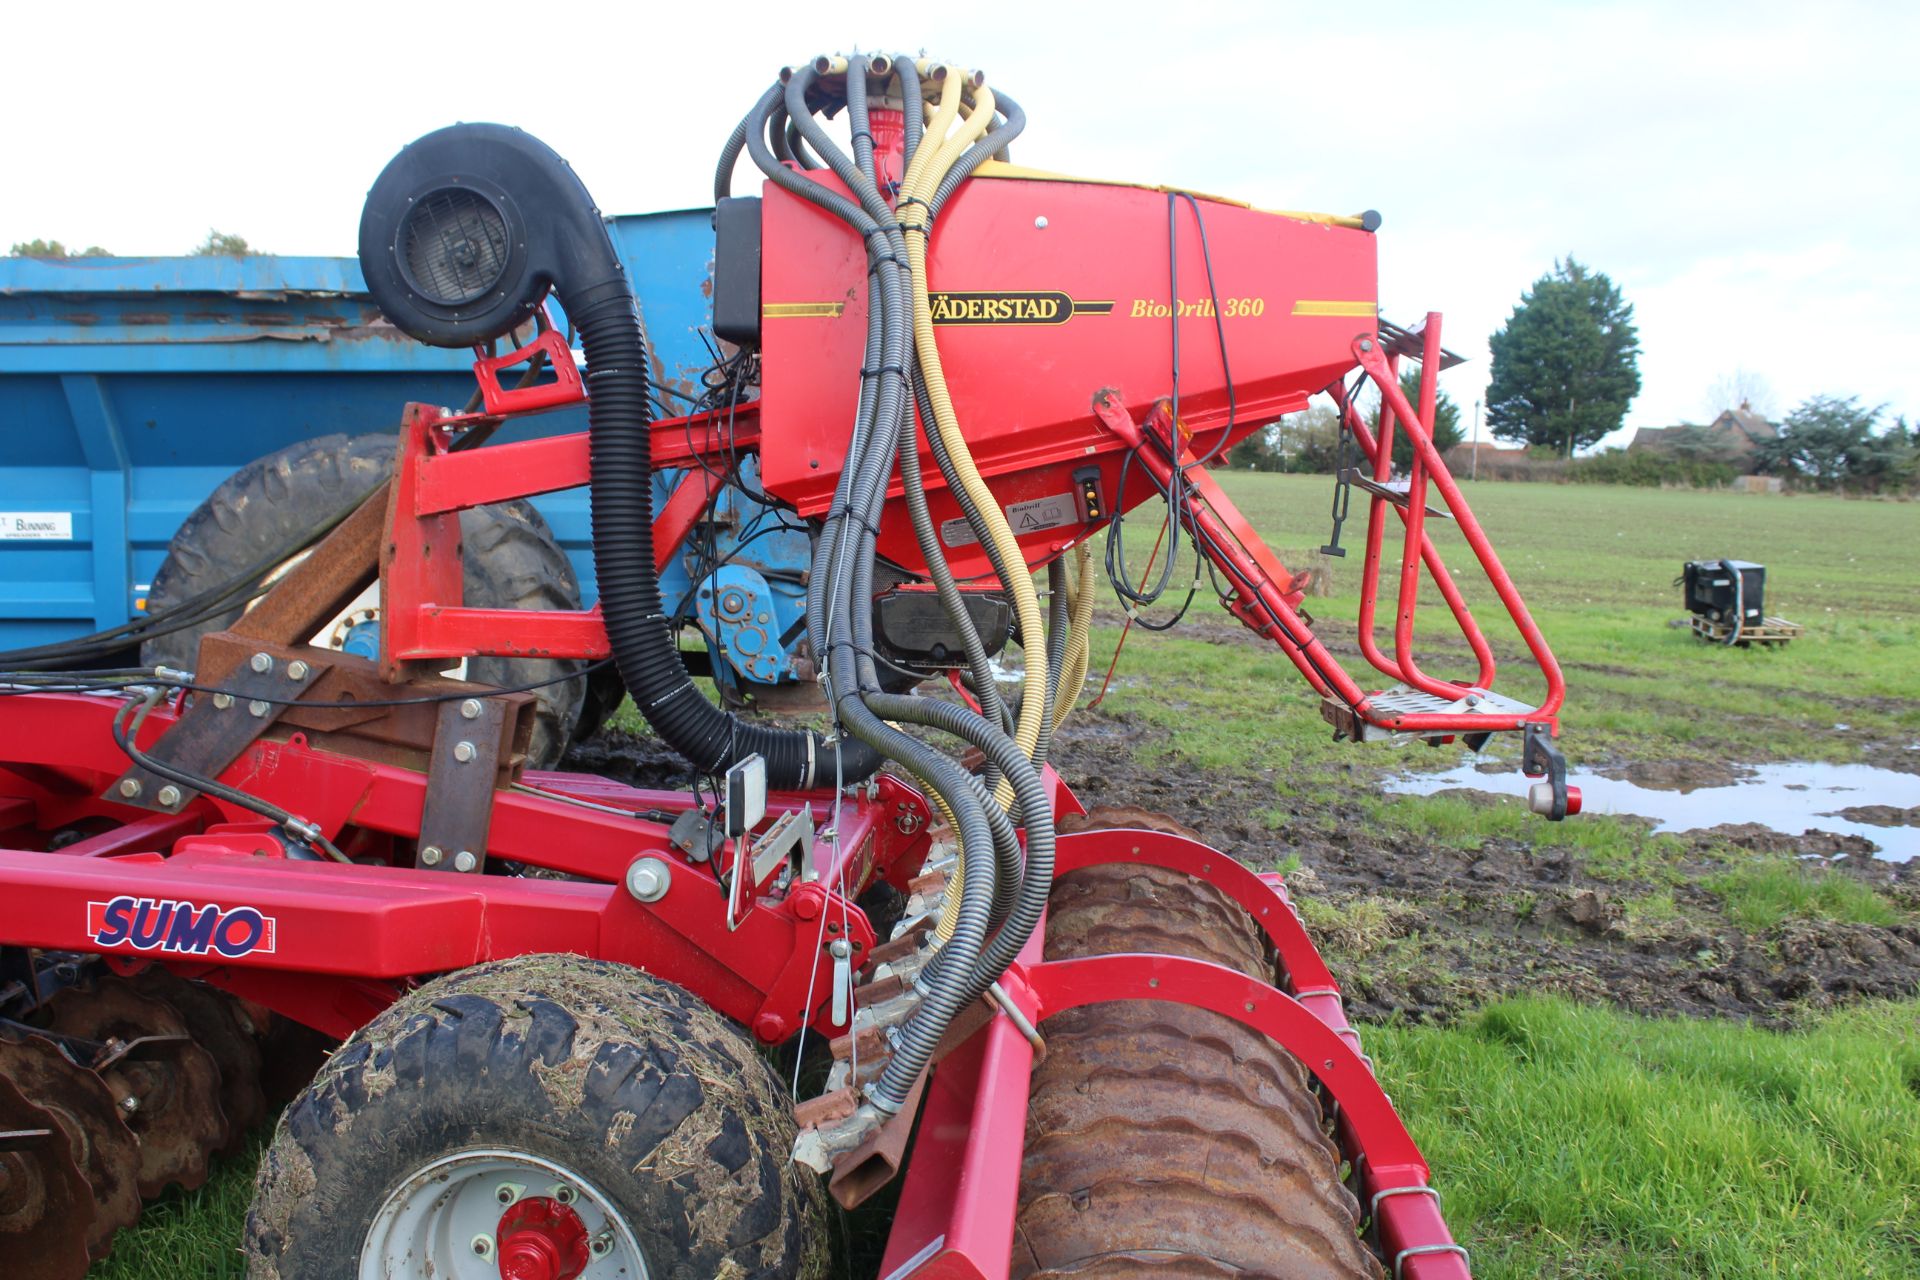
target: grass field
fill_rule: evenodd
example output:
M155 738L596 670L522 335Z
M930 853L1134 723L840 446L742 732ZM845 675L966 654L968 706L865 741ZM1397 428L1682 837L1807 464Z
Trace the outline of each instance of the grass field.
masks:
M1065 747L1069 781L1099 773L1113 794L1140 788L1246 860L1286 868L1359 1016L1385 1082L1435 1166L1455 1231L1474 1249L1478 1276L1898 1276L1920 1270L1920 886L1912 875L1834 868L1723 838L1656 835L1636 820L1593 816L1552 827L1510 804L1464 794L1384 797L1378 783L1389 770L1452 764L1456 752L1335 744L1292 666L1218 610L1203 591L1186 632L1129 638L1114 687ZM1485 484L1467 490L1568 673L1562 745L1575 764L1607 768L1650 761L1700 767L1778 760L1865 761L1920 772L1920 508L1910 504L1595 487ZM163 1201L94 1273L97 1280L239 1275L234 1247L250 1186L250 1165L230 1161L203 1192ZM1769 610L1807 625L1806 636L1781 650L1711 648L1667 624L1682 613L1673 580L1684 560L1728 556L1767 564ZM1226 476L1227 489L1296 569L1327 539L1330 482L1319 477ZM1352 654L1362 521L1345 532L1351 556L1331 563L1332 595L1307 601L1336 653ZM1537 697L1510 628L1498 629L1457 531L1442 529L1440 544L1503 656L1502 689ZM1435 674L1469 674L1435 598L1420 651ZM1104 607L1095 633L1095 688L1119 634L1120 611ZM1143 518L1128 537L1138 571L1156 527Z
M1129 723L1145 756L1235 780L1209 798L1262 807L1273 858L1302 879L1307 917L1343 982L1373 1008L1368 1047L1447 1193L1449 1217L1484 1276L1888 1276L1920 1273L1920 1000L1920 969L1881 970L1889 1002L1845 1008L1847 983L1796 975L1804 952L1855 936L1865 943L1853 976L1873 973L1887 952L1916 953L1920 880L1839 874L1795 856L1708 838L1654 835L1638 820L1591 815L1554 827L1510 804L1462 794L1381 797L1384 772L1452 764L1455 752L1336 745L1292 666L1204 605L1196 635L1131 638L1102 712ZM1562 745L1576 768L1659 762L1701 768L1780 760L1860 761L1920 772L1920 509L1910 504L1577 486L1486 484L1467 490L1567 673ZM1768 610L1806 625L1804 637L1780 649L1709 647L1668 622L1683 615L1674 581L1684 560L1726 556L1768 565ZM1227 490L1282 553L1327 541L1328 480L1243 474L1226 478ZM1455 529L1441 525L1440 546L1502 659L1502 689L1537 699L1542 689ZM1332 649L1359 672L1353 627L1365 526L1348 526L1344 561L1295 552L1289 566L1330 565L1332 595L1307 601ZM1433 674L1469 676L1468 656L1430 585L1422 597L1422 665ZM1755 998L1728 1002L1736 1022L1631 1014L1717 1011L1689 990L1723 976ZM1604 903L1604 928L1568 921L1565 905L1591 893ZM1095 652L1110 653L1120 618L1112 612ZM1517 796L1518 774L1488 780ZM1152 528L1128 538L1143 556Z

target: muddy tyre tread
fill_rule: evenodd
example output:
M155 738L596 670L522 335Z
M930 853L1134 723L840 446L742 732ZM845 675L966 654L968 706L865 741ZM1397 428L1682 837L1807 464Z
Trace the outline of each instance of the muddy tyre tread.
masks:
M1140 1001L1081 1007L1046 1020L1048 1055L1033 1076L1011 1276L1126 1280L1381 1277L1381 1265L1358 1238L1359 1206L1339 1177L1340 1154L1322 1127L1322 1110L1304 1065L1269 1039L1237 1022L1192 1006ZM1265 937L1242 907L1208 882L1141 863L1091 866L1062 877L1050 900L1046 952L1048 960L1145 950L1214 961L1269 982L1275 969ZM1192 835L1172 820L1116 805L1075 821L1077 829L1136 828Z
M621 1204L646 1253L651 1275L671 1280L726 1276L746 1280L819 1280L827 1271L823 1193L787 1159L794 1133L789 1098L746 1036L690 994L625 966L570 956L525 956L449 974L404 998L344 1043L282 1117L260 1167L245 1235L251 1275L262 1280L342 1280L356 1275L368 1225L391 1189L413 1169L465 1146L508 1145L567 1165Z

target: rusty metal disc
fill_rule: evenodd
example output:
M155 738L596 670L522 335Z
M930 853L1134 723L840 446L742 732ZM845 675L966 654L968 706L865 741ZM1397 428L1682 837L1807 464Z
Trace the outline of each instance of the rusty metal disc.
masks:
M141 995L122 979L104 977L92 987L68 990L53 1001L50 1031L103 1043L103 1059L95 1065L141 1145L137 1182L143 1198L156 1195L171 1182L191 1191L206 1182L209 1154L223 1143L228 1127L220 1105L220 1073L213 1056L193 1042L186 1019L167 1002Z
M86 1240L94 1208L88 1182L76 1164L64 1129L48 1110L33 1105L15 1085L0 1077L0 1254L8 1280L84 1280L89 1264Z
M267 1101L261 1085L262 1058L259 1043L242 1024L238 1006L232 998L204 984L186 981L157 966L144 970L131 981L144 994L166 1001L185 1017L194 1041L211 1054L220 1070L220 1101L229 1129L216 1153L231 1156L245 1148L250 1132L267 1117Z
M114 1233L137 1222L142 1205L136 1179L140 1158L138 1141L126 1125L105 1083L92 1071L74 1064L52 1042L29 1036L16 1040L0 1039L0 1077L9 1080L21 1093L52 1116L67 1138L73 1159L90 1185L94 1210L86 1241L88 1255L95 1260L107 1256Z

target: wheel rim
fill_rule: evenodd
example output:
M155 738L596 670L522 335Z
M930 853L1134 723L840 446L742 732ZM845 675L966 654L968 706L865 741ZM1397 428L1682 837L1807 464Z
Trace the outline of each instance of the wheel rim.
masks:
M376 580L319 625L307 643L315 647L345 652L348 639L357 627L382 622L382 600L380 582ZM308 546L282 562L265 577L265 585L271 587L310 557L315 548ZM440 673L451 679L466 680L469 660L464 657ZM243 612L251 613L265 595L248 602Z
M481 1149L452 1153L412 1171L389 1195L374 1218L361 1251L359 1280L389 1280L426 1275L442 1280L576 1280L647 1280L649 1273L636 1236L610 1198L594 1184L561 1164L527 1153L503 1149ZM584 1228L584 1259L568 1253Z

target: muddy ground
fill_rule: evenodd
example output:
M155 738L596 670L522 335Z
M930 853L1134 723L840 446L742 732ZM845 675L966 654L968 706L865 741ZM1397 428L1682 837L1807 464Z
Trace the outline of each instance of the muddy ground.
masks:
M1800 1012L1863 997L1907 997L1920 990L1920 929L1795 920L1754 936L1727 921L1705 881L1726 869L1721 845L1830 857L1825 874L1856 875L1889 890L1909 907L1920 907L1920 865L1872 860L1864 842L1838 835L1787 836L1756 825L1733 825L1688 836L1673 920L1636 921L1623 904L1655 886L1597 879L1583 872L1577 854L1545 844L1495 838L1470 853L1432 846L1400 833L1372 830L1350 794L1288 802L1296 821L1274 832L1260 814L1272 780L1257 774L1196 773L1134 763L1143 729L1096 712L1078 712L1056 747L1055 762L1086 803L1125 802L1166 811L1251 866L1299 862L1289 878L1298 895L1336 909L1307 913L1359 1019L1447 1020L1504 994L1552 991L1648 1013L1731 1016L1771 1023L1789 1022ZM1479 792L1460 791L1471 803L1509 803Z
M1784 1026L1809 1011L1863 998L1904 998L1920 992L1920 925L1884 926L1796 919L1753 934L1730 922L1709 882L1727 870L1728 845L1761 853L1813 854L1820 872L1871 881L1909 910L1920 909L1920 864L1877 861L1858 838L1817 833L1790 836L1750 823L1685 835L1677 885L1600 879L1586 872L1577 851L1553 846L1549 829L1531 840L1490 839L1470 852L1438 847L1403 833L1373 828L1359 804L1374 791L1370 768L1357 765L1350 784L1286 802L1292 820L1271 828L1272 774L1181 768L1142 750L1161 732L1124 717L1082 710L1068 723L1055 747L1054 762L1085 804L1124 803L1164 812L1201 832L1208 842L1257 868L1291 865L1289 880L1358 1020L1448 1021L1502 995L1553 992L1651 1014L1722 1016ZM685 787L686 765L654 740L610 730L573 750L566 764L640 786ZM1679 764L1628 770L1646 785L1700 785L1715 782ZM1636 900L1670 891L1675 911L1653 919L1633 908ZM1482 792L1460 791L1473 804L1514 803Z

